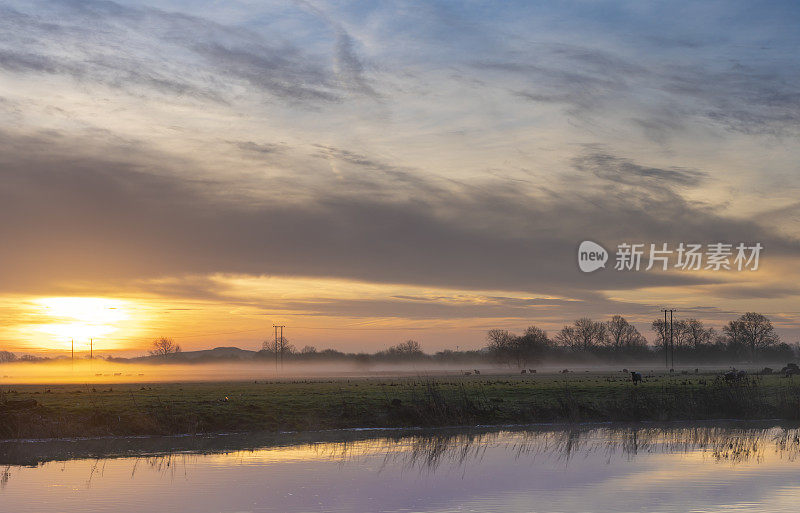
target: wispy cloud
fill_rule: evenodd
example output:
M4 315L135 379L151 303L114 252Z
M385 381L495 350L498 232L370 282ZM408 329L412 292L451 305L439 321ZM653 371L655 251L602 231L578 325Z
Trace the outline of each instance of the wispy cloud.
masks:
M298 276L379 284L386 292L374 301L296 298L298 308L315 315L388 316L394 310L409 318L520 315L547 310L550 321L598 304L596 313L623 306L640 315L668 293L700 311L728 312L743 304L785 314L800 295L789 286L800 251L797 209L800 112L800 69L796 60L798 11L788 3L754 10L751 2L698 6L694 1L631 7L623 2L454 5L438 2L359 3L189 4L176 0L156 4L129 1L9 0L0 5L0 113L0 180L0 236L4 241L0 283L4 293L33 293L81 284L151 283L153 293L260 306L250 298L234 298L207 277L216 274ZM573 259L577 243L588 238L612 246L622 241L667 242L761 241L767 249L764 273L748 277L682 273L580 273ZM482 303L466 304L457 300L389 293L404 283L480 293ZM547 307L535 298L562 297Z

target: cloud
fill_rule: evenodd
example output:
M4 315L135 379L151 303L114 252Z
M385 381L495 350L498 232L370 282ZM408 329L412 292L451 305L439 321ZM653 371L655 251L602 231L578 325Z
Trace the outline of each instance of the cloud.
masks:
M795 169L800 98L793 13L762 10L764 24L753 24L739 7L705 7L689 20L654 7L632 9L618 5L614 16L600 16L583 4L480 7L433 4L206 4L202 11L181 2L160 3L158 8L123 2L63 0L26 2L10 0L0 7L0 108L8 120L0 133L0 234L7 243L0 247L0 285L7 291L42 291L136 281L152 284L154 294L180 294L234 301L201 277L217 273L336 278L386 284L421 284L450 289L508 292L509 297L471 306L444 299L390 298L372 308L362 303L308 305L308 311L389 314L393 308L420 318L429 310L452 316L520 314L546 307L510 297L558 296L581 300L558 306L570 316L590 304L618 308L609 296L627 296L630 311L651 306L640 297L660 297L651 286L704 292L708 298L775 299L772 310L790 302L791 288L775 285L775 273L793 273L788 262L798 257ZM620 242L763 242L767 277L745 283L735 274L578 272L574 252L581 240L595 240L610 249Z
M351 35L340 22L336 21L333 17L309 2L303 1L297 1L298 5L312 13L331 27L335 33L335 42L334 63L336 75L344 89L377 98L378 94L369 83L364 74L365 64L356 51L356 43Z
M364 75L364 65L354 49L354 42L351 36L342 29L337 30L336 45L336 61L337 74L345 85L350 89L354 91L376 97L378 96L374 89L369 85Z
M341 98L335 91L329 76L323 69L289 58L285 54L263 47L252 49L229 47L219 44L196 44L195 51L204 57L219 73L239 78L258 88L269 92L279 97L299 101L305 100L318 101L337 101Z
M681 60L644 58L584 47L557 43L541 43L531 55L515 61L495 60L473 61L471 67L491 74L505 76L511 80L510 93L516 97L531 102L564 105L569 115L580 120L594 119L603 112L614 114L622 108L645 130L646 135L662 143L669 134L677 133L689 124L720 127L726 130L748 134L788 135L797 133L800 128L800 72L796 67L777 67L768 61L740 62L721 62L713 58L705 62L698 56L697 61L687 64Z
M610 272L583 275L574 263L576 244L585 238L611 244L619 240L672 241L761 240L773 254L798 254L798 242L779 237L755 223L718 216L710 209L688 203L672 193L632 186L626 192L609 189L582 191L566 200L532 196L501 183L489 182L476 189L427 186L424 178L414 175L400 185L379 175L341 184L335 179L302 202L283 197L279 191L260 199L235 197L220 193L221 182L181 179L169 169L182 163L154 155L146 158L141 148L133 155L126 146L104 146L94 154L93 144L50 134L22 137L5 134L0 138L0 173L7 186L0 197L0 215L15 222L3 223L0 238L14 243L3 248L3 284L8 288L69 281L154 277L184 274L231 273L337 277L387 283L413 283L447 287L512 290L565 294L579 297L599 289L625 289L652 286L708 283L708 279L685 274L621 273ZM364 194L365 189L382 191L380 195Z
M258 143L251 141L227 141L231 144L235 146L248 156L259 158L281 152L283 150L283 146L278 144Z
M642 166L632 162L627 159L600 152L598 152L574 158L574 165L578 170L589 172L602 179L632 185L637 185L649 182L657 184L687 186L696 186L700 184L707 178L707 174L696 170L677 168L671 168L667 169Z
M138 95L137 86L178 97L193 97L197 99L224 103L235 99L231 93L230 82L235 80L261 93L298 102L339 102L343 90L337 83L333 70L325 62L304 53L299 48L277 38L272 41L261 35L246 29L228 26L195 16L145 7L130 7L110 2L89 1L85 2L38 2L36 15L30 15L7 7L3 8L4 20L0 22L5 34L0 41L0 66L9 72L62 74L90 84L99 83ZM346 57L346 66L354 77L359 76L354 57L343 47L336 54Z

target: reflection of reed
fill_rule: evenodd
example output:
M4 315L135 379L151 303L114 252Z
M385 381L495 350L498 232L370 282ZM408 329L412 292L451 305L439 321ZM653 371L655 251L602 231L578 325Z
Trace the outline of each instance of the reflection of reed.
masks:
M188 480L188 464L198 462L202 456L201 454L172 453L168 454L154 455L145 457L135 458L133 463L133 467L131 473L131 478L134 478L140 464L144 463L148 469L159 474L163 477L169 476L170 480L174 480L179 466L183 469L183 477Z
M132 460L131 479L142 466L172 480L181 469L186 480L189 466L203 463L206 455L225 454L229 463L238 459L254 458L267 462L292 460L283 456L275 458L275 452L311 455L315 460L336 462L341 465L358 464L369 458L382 458L382 468L395 467L432 473L443 467L450 469L464 469L481 461L489 450L505 452L515 459L542 457L568 465L577 457L601 454L609 461L616 456L632 460L644 454L665 454L698 453L716 462L742 463L762 461L769 451L787 462L796 461L800 455L800 427L767 427L744 423L729 425L596 427L582 425L494 430L488 428L400 432L393 436L372 432L356 434L340 432L338 441L331 432L318 434L324 441L315 441L306 435L292 434L281 444L268 444L247 438L239 439L238 444L229 439L217 447L205 440L201 449L139 454L129 452L123 456ZM93 456L87 486L91 486L93 479L102 478L107 456ZM14 467L10 465L0 470L0 488L6 487Z
M10 466L6 466L2 473L0 473L0 489L4 489L7 484L9 479L11 475L10 471L11 467Z
M411 435L334 443L322 443L309 445L321 459L337 462L342 465L359 461L367 457L382 456L384 467L398 461L407 461L410 465L434 471L440 464L446 462L462 465L469 461L478 461L489 446L486 433L468 432L459 433L430 433L422 435Z
M499 447L511 453L515 459L542 456L568 464L576 456L603 454L609 459L618 454L630 460L641 454L674 454L699 452L717 462L729 462L733 464L762 461L766 451L772 448L779 457L788 461L795 461L800 453L800 428L746 428L705 426L701 427L669 428L663 427L595 428L582 427L553 430L439 433L351 442L316 444L312 446L321 458L338 461L342 464L354 462L370 457L383 456L385 465L399 464L405 468L434 472L443 464L453 467L465 467L480 461L489 447Z

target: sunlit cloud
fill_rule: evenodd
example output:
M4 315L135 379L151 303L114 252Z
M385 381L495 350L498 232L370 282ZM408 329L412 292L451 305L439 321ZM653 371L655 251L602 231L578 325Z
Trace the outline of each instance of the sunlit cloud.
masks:
M1 331L8 347L64 349L70 339L102 339L109 349L142 351L154 336L182 337L187 348L229 343L257 347L263 326L279 321L314 328L294 335L315 344L368 349L403 336L402 329L425 330L427 349L483 344L486 326L520 329L533 322L552 330L576 317L627 314L642 327L666 303L719 325L728 316L755 309L772 317L788 342L800 336L796 261L800 254L797 208L800 117L797 14L788 4L761 12L765 23L751 23L752 11L744 4L699 7L688 1L670 9L614 4L614 17L586 13L584 4L499 4L488 11L475 4L406 3L382 4L311 2L286 3L84 2L11 0L0 5L0 178L6 186L0 195L0 235L3 241L0 294L9 322ZM703 273L578 273L574 260L575 245L588 237L610 246L624 240L655 242L742 240L765 244L764 269L750 276ZM47 304L41 298L97 298ZM103 298L124 303L112 311ZM379 336L356 328L387 329Z

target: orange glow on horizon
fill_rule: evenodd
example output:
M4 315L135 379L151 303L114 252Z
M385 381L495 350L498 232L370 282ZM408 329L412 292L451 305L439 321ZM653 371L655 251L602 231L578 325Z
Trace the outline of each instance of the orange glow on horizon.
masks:
M119 329L119 323L130 318L127 302L121 300L95 297L51 297L38 299L32 302L37 306L37 315L44 317L46 321L36 326L35 331L45 334L50 336L48 346L57 345L61 349L69 349L71 339L82 342L91 338L97 338L110 335Z

